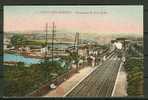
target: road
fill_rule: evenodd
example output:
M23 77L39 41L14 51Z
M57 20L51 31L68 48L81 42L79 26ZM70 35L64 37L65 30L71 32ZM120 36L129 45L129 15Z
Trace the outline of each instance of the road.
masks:
M75 96L111 96L112 94L116 79L119 67L120 66L121 60L117 58L117 54L115 54L113 55L101 65L97 67L95 71L94 71L79 84L71 91L69 93L68 92L66 96L70 97Z

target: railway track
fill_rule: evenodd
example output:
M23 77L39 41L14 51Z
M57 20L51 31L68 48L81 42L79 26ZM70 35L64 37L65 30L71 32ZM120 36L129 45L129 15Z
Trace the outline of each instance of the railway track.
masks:
M118 59L117 58L118 53L116 52L112 52L109 56L107 60L100 66L87 77L71 91L65 96L67 96L71 97L72 96L111 96L114 86L118 71L121 61L122 60Z

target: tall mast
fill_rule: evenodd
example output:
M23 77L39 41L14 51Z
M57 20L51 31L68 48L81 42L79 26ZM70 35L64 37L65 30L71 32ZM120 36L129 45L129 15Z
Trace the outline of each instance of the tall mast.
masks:
M48 42L47 38L48 30L48 23L46 23L46 25L45 29L46 27L45 32L45 48L46 46L45 51L45 60L47 58L47 54L48 54L46 50L47 47L48 49Z
M54 58L53 51L54 41L55 29L55 23L53 21L52 26L52 66L53 64L53 56Z

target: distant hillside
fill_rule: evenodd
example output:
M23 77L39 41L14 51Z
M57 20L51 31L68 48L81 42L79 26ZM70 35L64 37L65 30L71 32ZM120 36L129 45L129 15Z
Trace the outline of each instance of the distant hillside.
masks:
M80 38L81 40L94 41L98 42L100 44L106 44L108 43L113 39L121 37L129 38L131 39L141 37L139 38L143 38L143 34L138 35L134 33L132 34L131 32L130 34L126 33L80 33ZM75 36L76 32L71 31L73 32L71 32L63 30L57 30L55 33L55 41L60 42L74 42L75 38ZM45 31L26 31L22 32L8 32L3 35L10 38L13 34L23 34L27 36L29 37L27 38L33 39L40 39L44 40L45 38L45 33L46 35ZM48 35L49 42L51 40L52 36L51 30L49 30ZM31 37L32 35L32 38Z

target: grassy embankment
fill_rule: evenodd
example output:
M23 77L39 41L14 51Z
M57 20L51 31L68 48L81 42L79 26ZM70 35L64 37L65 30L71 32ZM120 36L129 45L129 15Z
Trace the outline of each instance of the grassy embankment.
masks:
M143 63L143 59L139 59L142 57L134 51L129 48L127 60L125 66L126 71L128 74L127 79L128 83L128 87L127 90L128 96L142 96L144 95L143 92L144 79L143 78L143 68L144 70ZM137 49L135 50L137 50L142 53L143 51L143 47L139 47L136 45L133 46ZM135 59L131 57L138 57L137 58L137 59L135 58ZM141 49L138 49L139 48Z
M28 67L26 67L23 63L19 63L15 66L5 66L5 71L4 75L5 81L5 88L4 95L7 96L23 96L33 91L41 86L46 83L46 82L54 79L60 75L64 73L68 70L67 67L60 67L61 63L57 62L54 62L52 66L51 61L46 61L48 62L42 62L39 64L35 64L31 65Z

